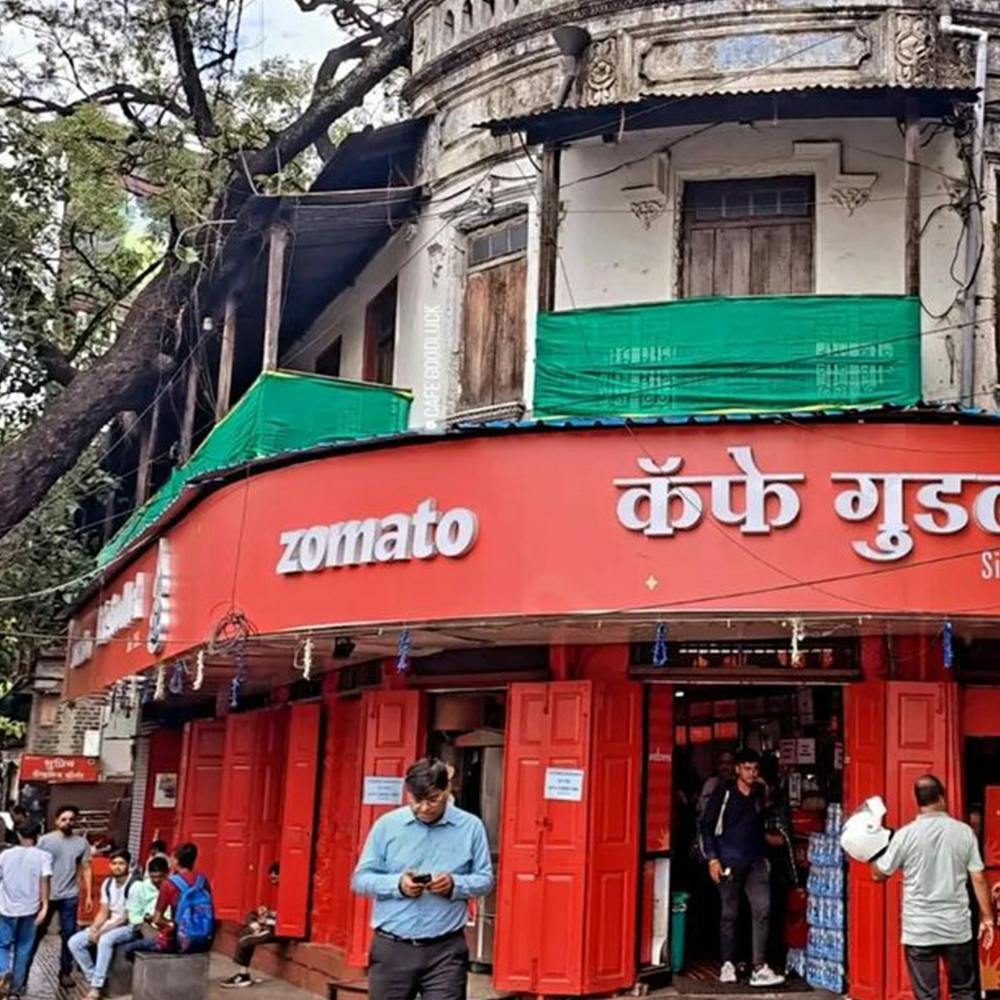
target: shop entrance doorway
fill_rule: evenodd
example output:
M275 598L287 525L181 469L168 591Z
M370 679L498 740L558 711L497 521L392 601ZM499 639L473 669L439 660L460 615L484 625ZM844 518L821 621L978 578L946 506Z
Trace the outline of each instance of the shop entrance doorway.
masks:
M773 970L788 974L786 991L810 991L805 979L807 955L814 961L820 944L825 956L824 975L808 977L839 992L845 980L846 947L844 867L838 852L825 855L822 849L835 843L827 821L831 813L835 821L844 798L844 699L841 685L676 685L671 688L672 773L669 830L669 896L672 906L670 934L646 951L646 964L672 966L674 984L682 994L746 992L751 965L751 913L746 897L742 894L736 941L738 983L720 984L720 892L709 876L703 836L708 815L733 782L733 757L741 749L753 750L760 757L760 815L768 839L764 849L770 872L768 963ZM650 715L650 749L657 749L656 723L666 715L662 706ZM646 858L648 868L663 867L663 859ZM652 704L667 692L651 690ZM647 876L646 886L664 879Z
M470 692L450 692L431 695L429 753L447 763L452 773L452 793L457 806L481 818L486 829L495 872L498 867L507 700L506 689ZM496 915L496 890L489 896L471 905L467 935L473 972L488 972L492 969Z

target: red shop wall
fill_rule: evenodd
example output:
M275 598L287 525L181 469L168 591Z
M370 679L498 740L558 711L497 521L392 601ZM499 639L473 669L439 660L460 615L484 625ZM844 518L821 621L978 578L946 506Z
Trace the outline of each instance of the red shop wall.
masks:
M168 850L175 846L174 832L179 807L179 798L177 804L168 808L155 806L158 775L173 775L176 788L180 773L183 734L181 730L161 728L156 730L149 738L149 753L148 776L145 794L143 818L142 851L146 851L152 840L161 839L167 844Z

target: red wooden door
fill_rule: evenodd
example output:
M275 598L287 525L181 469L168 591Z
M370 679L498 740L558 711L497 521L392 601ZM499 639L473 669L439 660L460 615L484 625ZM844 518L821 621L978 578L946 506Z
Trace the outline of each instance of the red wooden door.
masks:
M648 685L646 696L646 767L644 797L645 821L643 856L642 926L640 960L643 965L661 965L664 960L663 946L667 943L670 915L669 886L673 783L674 718L674 686L665 684Z
M182 779L181 765L183 734L178 729L159 728L150 735L147 779L143 810L142 848L143 853L154 839L162 839L171 848L175 846L174 834L181 807L179 792L174 807L157 805L157 794L162 776L174 775L175 783Z
M250 838L254 801L256 742L259 737L261 712L227 716L226 727L221 802L218 827L218 843L219 861L213 884L213 893L217 916L225 920L242 920L245 914L244 898L253 856Z
M585 907L584 980L581 992L589 994L612 993L635 984L635 970L639 863L636 846L640 841L641 750L643 741L642 686L637 682L595 683L593 697L592 753L588 771L589 832L585 852Z
M402 777L410 763L422 755L425 739L423 728L423 699L420 692L401 690L367 691L363 697L364 752L362 776ZM361 966L366 965L370 935L370 901L354 896L351 945L348 957L349 964ZM356 842L358 857L373 823L392 807L361 805Z
M317 839L311 938L313 942L332 944L346 952L350 941L353 898L349 888L351 875L357 856L357 835L359 823L362 756L363 756L361 699L346 699L328 692L325 702L327 721L323 762L319 828Z
M221 798L222 770L226 727L225 722L208 720L190 723L185 726L181 759L181 779L176 830L176 843L191 841L199 848L198 867L211 880L215 874L217 841Z
M869 797L884 793L886 766L886 726L887 686L882 680L848 685L845 691L846 752L845 757L845 807L849 814ZM886 894L883 886L874 882L869 866L851 861L848 878L848 959L849 993L856 1000L883 1000L885 984L886 934Z
M581 994L583 978L585 878L587 839L587 813L591 735L592 686L591 682L563 682L548 684L515 684L511 686L506 741L500 875L494 979L498 989L545 994ZM551 768L584 770L583 801L549 800L545 798L546 771Z
M281 838L290 709L282 707L258 713L254 765L253 800L250 828L251 859L249 877L245 881L246 890L243 899L243 910L248 911L262 904L273 906L276 901L276 894L268 876L269 867L279 860Z
M277 901L277 934L286 937L305 937L310 903L312 839L314 829L318 755L321 718L321 704L317 702L292 705L290 712L285 770L280 852L281 875Z
M933 773L944 779L949 769L946 683L926 682L887 682L886 742L887 746L886 797L889 826L896 828L913 819L916 813L913 791L914 780L926 773ZM900 939L902 886L901 879L896 877L887 884L886 904L887 912L886 1000L913 1000Z

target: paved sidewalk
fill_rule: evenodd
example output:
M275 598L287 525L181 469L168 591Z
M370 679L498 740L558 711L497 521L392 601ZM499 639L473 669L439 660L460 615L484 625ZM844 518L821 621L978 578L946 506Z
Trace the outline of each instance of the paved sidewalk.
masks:
M211 962L209 1000L222 1000L227 997L246 997L255 1000L317 1000L317 995L296 988L280 980L265 979L257 974L262 980L254 988L239 990L224 990L219 987L218 983L238 970L235 964L222 956L213 953ZM26 1000L77 1000L85 994L86 988L82 985L76 990L62 990L58 984L59 940L56 935L50 935L41 945L32 968ZM130 1000L130 997L121 997L116 1000Z

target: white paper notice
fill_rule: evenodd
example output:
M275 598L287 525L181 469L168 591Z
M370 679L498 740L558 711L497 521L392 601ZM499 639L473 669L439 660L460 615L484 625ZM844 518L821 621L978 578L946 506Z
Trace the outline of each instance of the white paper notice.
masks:
M545 779L545 799L550 800L573 801L581 801L583 796L584 771L580 769L569 769L547 768Z
M798 741L795 739L781 739L779 746L779 751L781 763L790 765L797 763L797 745Z
M811 738L799 738L797 741L797 764L816 764L816 750L815 739Z
M402 804L403 790L403 778L372 776L365 776L363 791L363 804L375 806L383 805L398 806Z

